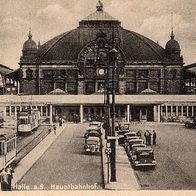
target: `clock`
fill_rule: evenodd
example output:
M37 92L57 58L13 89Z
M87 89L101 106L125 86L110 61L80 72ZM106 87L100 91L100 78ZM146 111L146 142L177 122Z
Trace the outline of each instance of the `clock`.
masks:
M102 76L106 75L106 69L102 68L97 68L96 72L97 76Z

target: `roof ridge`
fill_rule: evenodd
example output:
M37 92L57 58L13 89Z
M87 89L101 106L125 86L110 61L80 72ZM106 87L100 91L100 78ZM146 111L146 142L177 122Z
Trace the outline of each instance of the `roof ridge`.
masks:
M73 30L68 31L62 34L62 38L61 36L58 40L56 40L45 52L38 58L41 59L50 51L53 46L54 46L62 39L71 32L77 29L73 29ZM50 40L49 39L49 41L50 41ZM46 43L47 43L47 42L46 41Z
M163 60L162 54L161 56L160 53L157 51L156 51L154 47L142 38L143 37L145 37L141 35L133 31L132 31L125 29L127 31L130 33L131 33L135 36L141 40L152 49L153 53L154 52ZM147 36L146 38L148 39Z

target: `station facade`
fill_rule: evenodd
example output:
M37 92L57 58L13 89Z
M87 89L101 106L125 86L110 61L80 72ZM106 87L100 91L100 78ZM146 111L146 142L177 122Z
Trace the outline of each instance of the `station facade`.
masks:
M31 31L29 31L28 40L24 43L20 60L20 68L17 72L20 79L20 93L26 96L19 96L15 99L19 100L26 97L30 99L24 106L24 101L18 102L7 102L3 109L5 116L14 116L24 107L32 107L40 110L42 116L47 116L51 118L54 116L61 116L67 121L77 121L82 122L103 119L105 110L104 107L104 93L106 89L106 72L107 78L111 78L110 60L109 56L112 49L115 48L117 52L117 59L115 75L116 109L116 118L120 120L133 121L177 121L181 122L186 117L195 115L196 105L192 99L186 102L187 97L182 97L182 101L175 96L184 94L184 75L183 60L179 43L175 39L174 33L172 29L169 41L166 42L165 49L157 43L135 32L125 29L121 26L121 22L105 12L102 2L99 0L96 6L96 11L80 21L77 28L57 36L42 45L33 41ZM36 96L40 99L40 103L34 100L34 105L31 98ZM54 95L59 93L64 95ZM47 102L43 101L47 98ZM176 99L173 99L173 94Z

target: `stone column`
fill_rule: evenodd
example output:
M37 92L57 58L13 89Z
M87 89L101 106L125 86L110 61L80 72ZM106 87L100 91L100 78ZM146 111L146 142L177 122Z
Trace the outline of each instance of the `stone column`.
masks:
M187 105L186 109L187 107L187 115L186 115L188 118L189 114L189 107Z
M159 104L157 107L157 122L161 122L161 106Z
M48 107L46 105L46 117L48 117Z
M127 105L127 122L130 122L130 117L129 119L130 115L130 105Z
M158 118L157 120L158 113L157 115L157 106L155 104L153 108L154 118L154 122L157 122Z
M83 121L83 105L80 105L80 122L82 125Z
M40 115L43 116L43 106L39 106L41 107Z
M176 105L176 115L178 118L178 105Z
M194 107L192 106L191 105L192 109L192 118L194 115Z
M166 111L165 109L165 116L167 120L168 117L168 106L166 104L165 107Z
M52 115L52 105L50 105L50 124L53 124ZM42 107L41 105L41 109L42 111Z
M173 105L171 105L171 116L173 116Z

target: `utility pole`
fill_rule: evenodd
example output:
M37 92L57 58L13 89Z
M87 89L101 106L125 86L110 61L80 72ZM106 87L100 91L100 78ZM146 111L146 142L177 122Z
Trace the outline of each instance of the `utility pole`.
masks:
M110 51L112 67L112 111L111 116L112 120L111 135L111 136L115 137L115 96L116 90L115 86L116 81L115 83L116 76L115 78L116 69L116 65L117 55L118 51L114 48L113 47L111 51ZM111 165L111 177L110 181L113 182L117 181L116 180L116 139L114 138L112 139L111 140L111 159L110 157Z

